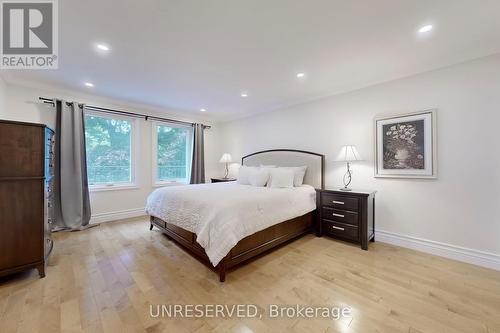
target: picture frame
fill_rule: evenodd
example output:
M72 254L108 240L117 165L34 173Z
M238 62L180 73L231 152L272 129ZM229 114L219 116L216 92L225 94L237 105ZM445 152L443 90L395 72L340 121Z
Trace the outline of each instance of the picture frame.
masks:
M402 178L433 179L437 178L437 109L430 109L417 112L388 116L383 116L375 118L374 122L375 144L375 161L374 173L376 178Z

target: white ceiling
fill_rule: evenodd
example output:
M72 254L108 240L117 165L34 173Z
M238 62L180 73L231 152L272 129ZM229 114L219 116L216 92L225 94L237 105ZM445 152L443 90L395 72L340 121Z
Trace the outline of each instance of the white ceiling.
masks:
M500 0L245 0L139 0L60 0L59 5L60 65L58 70L23 71L19 70L1 71L7 81L81 90L112 98L185 112L197 112L201 108L207 108L205 116L217 119L228 119L261 112L430 70L500 52ZM96 42L106 42L113 50L105 56L94 51ZM434 24L434 31L424 36L418 36L417 29L424 24ZM295 75L301 71L307 73L306 79L298 80ZM84 86L85 81L93 82L96 86L90 89ZM239 97L242 91L248 92L248 98Z

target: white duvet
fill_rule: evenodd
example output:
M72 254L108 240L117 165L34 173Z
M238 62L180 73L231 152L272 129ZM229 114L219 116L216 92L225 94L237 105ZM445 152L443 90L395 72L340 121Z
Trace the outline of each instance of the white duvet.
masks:
M316 196L315 189L308 185L292 188L271 188L237 184L236 182L204 184L184 186L166 187L155 190L147 199L146 213L196 234L198 243L204 248L212 264L216 266L241 239L271 226L308 213L316 208Z

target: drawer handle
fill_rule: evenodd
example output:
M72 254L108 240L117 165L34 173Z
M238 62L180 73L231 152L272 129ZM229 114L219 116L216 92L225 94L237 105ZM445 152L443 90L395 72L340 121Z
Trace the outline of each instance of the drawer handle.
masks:
M334 205L335 204L343 205L346 203L339 201L334 201L336 200L332 201Z
M332 215L336 217L339 217L344 218L345 216L341 214L339 214L333 213Z
M332 228L337 230L344 231L345 229L345 228L334 226L332 226Z

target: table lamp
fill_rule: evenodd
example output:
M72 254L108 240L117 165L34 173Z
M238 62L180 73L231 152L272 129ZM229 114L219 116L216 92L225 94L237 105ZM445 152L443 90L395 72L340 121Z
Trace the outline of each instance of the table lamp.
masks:
M229 168L228 165L232 162L232 158L230 154L228 153L224 153L221 158L219 162L220 163L225 163L225 174L223 178L226 179L228 179Z

